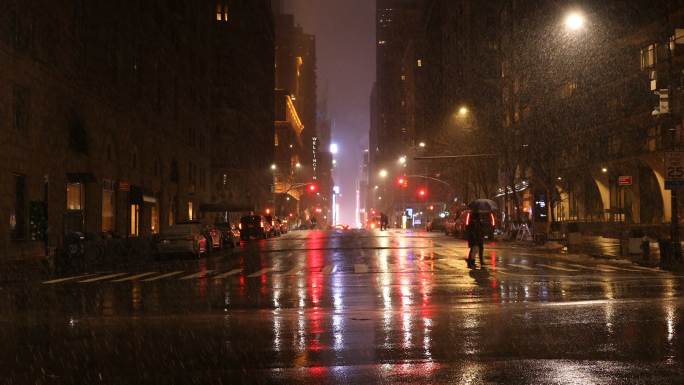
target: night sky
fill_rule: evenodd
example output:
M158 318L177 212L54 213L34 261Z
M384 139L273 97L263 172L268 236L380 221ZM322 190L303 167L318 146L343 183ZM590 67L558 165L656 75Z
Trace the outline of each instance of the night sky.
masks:
M318 93L319 107L327 95L328 116L335 122L332 134L333 141L339 144L340 152L337 156L337 168L334 174L336 184L340 186L342 194L340 214L340 222L355 225L355 182L360 174L363 149L367 147L369 122L369 101L370 93L375 77L375 27L374 23L375 11L375 1L369 0L285 0L284 11L295 15L296 23L301 25L307 33L315 34L317 41Z

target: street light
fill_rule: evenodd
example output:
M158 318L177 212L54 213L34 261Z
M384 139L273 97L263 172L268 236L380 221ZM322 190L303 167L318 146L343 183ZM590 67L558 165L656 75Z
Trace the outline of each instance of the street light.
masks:
M401 166L402 165L406 164L407 160L407 157L402 155L403 156L399 157L398 162Z
M585 19L583 15L579 13L575 12L568 14L565 20L565 24L567 28L573 31L579 30L583 27L585 23Z
M419 145L419 147L424 148L426 147L426 143L424 142L420 142Z
M467 115L469 112L468 108L465 106L461 106L458 111L459 116L463 117Z
M331 143L329 147L329 149L330 153L334 155L338 153L339 149L337 143Z
M270 167L271 170L274 171L278 168L277 167L276 164L272 164Z
M297 162L295 166L298 170L300 168L302 167L301 163Z
M384 178L388 176L388 171L385 169L383 169L379 171L379 176L382 178Z

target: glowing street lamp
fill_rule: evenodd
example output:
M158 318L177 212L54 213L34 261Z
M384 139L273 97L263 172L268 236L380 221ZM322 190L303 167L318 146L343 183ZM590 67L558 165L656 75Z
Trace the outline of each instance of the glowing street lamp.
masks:
M386 178L388 175L388 171L385 169L383 169L379 171L379 176L382 178Z
M398 160L399 164L402 165L406 164L407 160L407 157L405 156L401 156Z
M339 149L337 143L331 143L329 147L329 149L330 153L334 155L338 153Z
M582 14L575 12L568 14L565 19L565 24L567 28L573 31L579 30L580 29L584 26L585 22L585 18Z
M424 148L426 147L426 143L424 142L420 142L419 145L419 147Z
M278 168L277 167L276 164L272 164L270 167L271 170L274 171Z
M302 167L301 163L297 162L295 166L298 170L300 168Z
M458 111L458 115L462 117L465 117L469 112L468 108L465 106L461 106Z

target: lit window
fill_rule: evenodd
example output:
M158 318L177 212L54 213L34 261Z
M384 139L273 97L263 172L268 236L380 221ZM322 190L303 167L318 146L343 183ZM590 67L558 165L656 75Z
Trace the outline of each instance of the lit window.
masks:
M220 21L227 22L228 20L228 5L224 3L226 2L220 1L219 2L216 7L216 21Z
M159 212L158 205L156 204L151 207L151 233L154 234L158 234L159 232Z
M84 196L83 191L83 185L80 183L67 183L67 210L83 210L83 200Z
M418 59L417 61L417 65L418 67L422 67L422 59Z
M139 234L139 217L140 205L136 204L132 204L130 207L130 220L131 218L130 226L130 230L129 235L132 236L138 236Z
M188 220L193 220L193 213L194 215L193 208L193 203L192 201L188 201L187 210L188 208Z

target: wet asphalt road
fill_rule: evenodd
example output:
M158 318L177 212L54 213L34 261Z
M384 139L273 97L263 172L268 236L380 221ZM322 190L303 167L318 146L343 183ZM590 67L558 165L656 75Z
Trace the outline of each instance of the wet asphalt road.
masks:
M684 384L684 364L682 275L610 261L563 255L550 255L502 244L487 249L486 270L467 270L464 260L466 243L437 234L395 231L386 232L342 231L292 232L280 238L242 245L238 250L198 260L168 261L128 270L98 271L30 278L27 282L3 283L0 292L0 384L237 384L241 383L310 384L336 383L353 384Z

